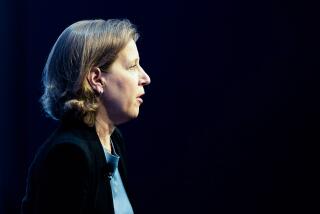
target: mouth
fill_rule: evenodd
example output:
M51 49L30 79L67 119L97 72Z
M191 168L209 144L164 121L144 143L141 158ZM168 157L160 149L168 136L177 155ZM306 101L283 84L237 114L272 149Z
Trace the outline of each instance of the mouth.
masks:
M142 97L144 94L145 93L141 94L137 97L138 102L141 104L143 103L143 101Z

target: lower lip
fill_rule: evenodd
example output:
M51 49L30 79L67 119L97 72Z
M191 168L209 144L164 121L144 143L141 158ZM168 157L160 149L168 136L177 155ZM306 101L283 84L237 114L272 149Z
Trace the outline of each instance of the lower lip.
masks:
M142 98L137 98L137 99L140 103L141 105L143 102Z

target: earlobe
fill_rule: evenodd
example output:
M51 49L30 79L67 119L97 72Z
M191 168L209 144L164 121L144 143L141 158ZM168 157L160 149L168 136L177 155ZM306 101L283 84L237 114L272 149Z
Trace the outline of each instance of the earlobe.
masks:
M89 84L93 90L94 91L98 94L101 95L103 92L103 82L100 68L96 67L92 67L94 68L91 68L86 77L87 80Z

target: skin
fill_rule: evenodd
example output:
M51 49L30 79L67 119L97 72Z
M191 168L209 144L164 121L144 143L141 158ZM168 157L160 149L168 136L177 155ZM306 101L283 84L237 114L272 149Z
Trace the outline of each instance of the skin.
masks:
M140 65L139 62L139 53L136 44L134 40L130 40L124 49L120 51L116 60L105 73L101 69L96 67L92 68L87 77L87 79L93 90L100 94L99 101L99 107L97 113L95 126L101 143L111 153L110 137L116 125L121 124L137 117L139 113L139 108L143 101L141 97L144 93L144 86L150 84L150 78Z

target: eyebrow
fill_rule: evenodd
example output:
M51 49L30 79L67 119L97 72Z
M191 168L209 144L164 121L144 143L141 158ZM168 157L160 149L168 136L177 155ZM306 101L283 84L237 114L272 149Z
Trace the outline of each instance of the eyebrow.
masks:
M133 58L135 59L129 60L129 64L133 63L131 62L138 63L140 59L138 58Z

